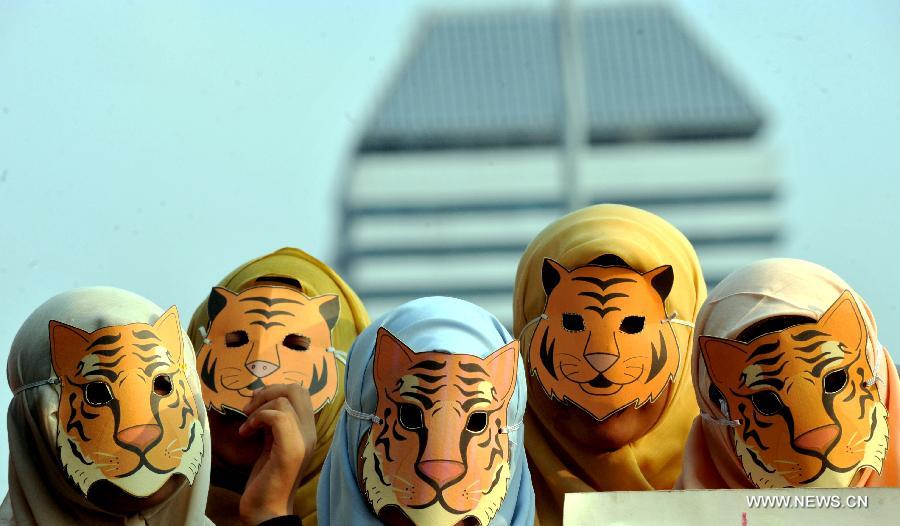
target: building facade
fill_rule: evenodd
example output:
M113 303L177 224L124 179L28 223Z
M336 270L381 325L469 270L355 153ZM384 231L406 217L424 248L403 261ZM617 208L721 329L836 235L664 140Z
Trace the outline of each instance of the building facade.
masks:
M513 284L519 257L534 235L573 206L612 202L641 207L662 216L684 232L697 249L710 287L738 266L774 254L782 232L774 157L759 138L764 120L747 96L707 54L681 21L665 5L629 4L585 10L575 17L581 99L575 108L584 128L576 149L566 142L567 108L561 16L549 10L437 14L426 18L406 60L376 108L349 165L343 196L339 267L375 316L405 301L427 295L450 295L478 303L511 326Z

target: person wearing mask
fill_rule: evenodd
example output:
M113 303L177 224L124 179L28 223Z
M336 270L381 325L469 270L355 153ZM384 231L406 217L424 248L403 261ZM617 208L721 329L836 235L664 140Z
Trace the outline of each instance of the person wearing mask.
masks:
M370 323L366 311L356 294L331 268L309 254L294 248L284 248L243 264L222 279L195 311L188 332L194 340L203 397L208 409L212 439L212 472L207 514L219 525L238 524L238 508L247 479L265 447L261 435L247 436L239 432L247 417L246 406L258 390L281 384L302 386L309 393L314 413L316 445L303 472L294 502L294 510L302 519L304 526L316 526L316 489L320 470L331 442L335 424L343 406L346 353L355 337Z
M694 489L817 487L897 487L900 483L900 454L898 448L900 396L897 372L887 350L880 344L874 316L859 294L832 271L811 262L794 259L766 259L733 272L713 290L698 315L692 363L695 395L702 412L694 421L685 450L683 470L677 488Z
M71 290L51 298L30 315L15 336L7 363L7 378L14 395L7 414L9 442L9 491L0 508L0 525L118 525L209 524L205 514L210 468L210 436L194 362L193 349L180 324L176 307L164 311L144 298L118 288L96 287ZM264 434L268 446L266 455L258 462L241 501L240 518L247 524L289 524L300 521L291 513L297 477L314 444L309 397L300 391L291 394L273 389L255 398L245 432Z
M561 525L565 494L577 492L671 489L680 473L683 445L698 407L691 393L690 362L693 320L707 292L696 252L683 234L660 217L633 207L605 204L579 209L548 225L527 247L518 265L513 300L514 330L522 342L529 382L525 443L538 500L537 513L541 525Z

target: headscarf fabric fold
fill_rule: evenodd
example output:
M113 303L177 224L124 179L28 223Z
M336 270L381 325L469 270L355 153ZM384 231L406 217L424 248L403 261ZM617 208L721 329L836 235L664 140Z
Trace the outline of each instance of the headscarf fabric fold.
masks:
M210 468L210 447L208 426L204 410L198 415L203 431L203 455L192 485L184 483L165 501L151 508L126 517L109 513L87 500L69 479L61 464L56 438L59 407L59 386L45 382L53 376L49 325L51 321L57 321L87 332L109 327L138 323L154 324L164 310L136 294L115 288L93 287L72 290L53 297L33 312L19 330L13 342L7 364L7 376L10 389L15 393L9 407L7 418L9 441L9 492L0 509L0 524L33 525L125 525L146 526L176 524L195 525L210 524L205 514ZM191 345L186 335L182 332L185 373L198 409L203 406Z
M358 454L361 441L372 427L378 399L374 375L374 361L376 341L380 328L384 328L416 353L434 350L452 354L466 354L484 358L513 341L509 334L496 318L477 306L455 298L429 297L409 302L384 315L363 332L353 345L349 359L346 381L346 412L340 416L331 449L322 470L318 493L319 524L323 526L352 524L357 526L382 524L372 511L358 484ZM524 369L521 360L517 359L515 388L509 401L507 415L510 456L510 477L505 498L490 523L496 525L531 526L534 522L534 495L525 457L523 436L524 430L520 425L524 414L527 395Z
M880 474L871 468L863 468L855 482L856 487L895 487L900 485L900 456L898 438L900 431L900 379L888 352L878 341L875 318L863 299L842 279L826 268L804 260L780 258L759 261L733 272L714 289L698 314L695 332L695 350L692 360L695 394L702 413L712 416L720 411L710 398L710 377L696 341L702 336L734 340L746 329L764 320L779 317L797 316L818 321L846 291L851 294L864 321L869 340L865 345L867 361L874 369L878 394L888 413L889 444ZM732 444L731 429L714 418L698 416L693 423L685 450L683 471L676 487L686 489L700 489L751 488L756 487L747 476Z
M523 351L529 348L533 327L549 301L544 289L542 270L546 258L571 271L589 264L601 255L615 255L636 272L649 275L653 270L668 265L674 274L671 288L664 300L665 313L684 322L671 324L679 349L678 366L666 397L652 403L664 405L655 420L646 423L647 432L630 443L612 451L596 451L565 437L555 424L553 411L536 411L532 402L537 397L548 397L529 374L529 406L526 412L526 447L536 492L541 498L538 502L538 518L541 524L562 524L563 497L567 493L600 491L672 489L680 469L682 447L697 409L690 391L691 381L688 358L692 339L691 323L706 295L706 287L696 253L686 237L668 222L649 212L623 205L603 204L588 207L571 213L559 219L540 232L527 248L519 262L513 299L514 331L522 340ZM587 426L591 423L590 416L585 413Z
M369 317L361 301L356 294L336 272L323 262L299 249L286 247L243 264L220 281L217 285L237 293L257 284L256 280L263 277L289 278L298 281L305 295L311 297L332 294L338 295L340 307L339 317L331 332L333 347L339 351L347 352L356 337L369 323ZM305 469L295 498L294 513L300 516L304 526L316 526L316 491L320 470L330 447L335 426L343 408L345 365L338 359L337 366L338 387L336 396L316 414L317 444ZM209 507L210 516L218 523L230 523L238 520L238 505L239 495L230 490L212 486ZM207 303L205 298L193 314L188 331L197 349L201 349L203 338L200 329L207 327L209 321Z

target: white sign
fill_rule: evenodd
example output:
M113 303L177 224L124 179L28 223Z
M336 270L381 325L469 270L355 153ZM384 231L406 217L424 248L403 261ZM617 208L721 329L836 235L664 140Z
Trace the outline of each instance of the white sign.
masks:
M563 526L656 526L660 525L687 526L769 526L785 525L796 526L818 524L825 520L869 525L900 524L900 488L857 488L851 489L721 490L655 491L635 491L592 493L572 493L565 496Z

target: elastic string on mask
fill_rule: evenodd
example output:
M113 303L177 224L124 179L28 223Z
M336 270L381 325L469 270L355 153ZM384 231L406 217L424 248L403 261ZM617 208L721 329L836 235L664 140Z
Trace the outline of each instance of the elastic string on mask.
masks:
M337 350L333 347L327 347L325 350L326 352L334 354L335 358L345 365L347 364L348 355L347 351Z
M739 419L733 420L725 418L718 418L706 412L700 412L700 417L709 422L730 427L737 427L741 425L742 421Z
M36 381L23 385L19 387L13 391L13 396L15 396L22 392L26 390L45 385L52 385L61 383L59 378L49 378L45 379Z
M694 323L690 322L691 321L684 320L677 318L677 311L673 311L671 315L670 315L665 319L660 322L663 323L672 323L694 328Z
M524 325L522 329L519 334L519 340L521 341L523 340L522 336L528 328L537 323L541 320L545 320L549 318L546 313L541 313L540 315L532 319Z
M509 434L519 430L522 425L523 425L523 421L520 421L511 425L503 426L499 429L499 433L504 434Z
M381 418L376 415L356 410L350 407L348 403L345 402L344 407L345 412L352 417L362 420L369 421L376 424L380 424L384 422Z
M523 340L522 336L528 328L534 326L542 320L550 319L546 313L541 313L540 315L532 319L525 324L520 332L518 340L522 341Z
M709 422L730 427L737 427L743 422L739 419L729 419L730 415L727 403L724 399L719 399L719 408L722 414L725 415L725 418L718 418L704 411L701 411L700 416L705 420Z
M883 382L885 380L880 376L881 360L883 351L884 352L883 348L880 343L876 341L873 346L874 351L876 355L872 378L866 380L863 384L867 387L870 387L876 384L879 380Z
M524 422L520 420L520 421L514 424L506 426L502 426L499 430L499 434L506 434L510 435L514 432L520 429ZM511 436L507 439L515 445L518 446L518 444Z
M202 338L203 343L207 344L211 343L209 337L208 339L208 334L206 328L202 326L200 326L199 328L198 326L198 331Z

